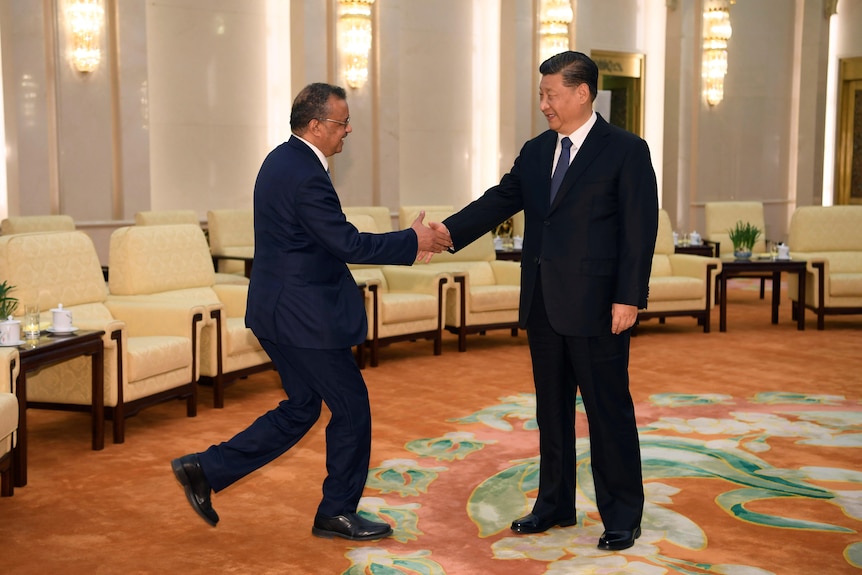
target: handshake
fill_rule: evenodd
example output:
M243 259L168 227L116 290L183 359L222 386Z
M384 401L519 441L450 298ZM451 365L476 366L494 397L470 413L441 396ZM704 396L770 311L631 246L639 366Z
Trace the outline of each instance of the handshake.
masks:
M421 211L411 226L417 236L418 244L418 248L416 261L428 263L434 254L439 253L452 247L453 245L449 232L444 224L436 222L429 222L428 226L422 225L425 215L425 211Z

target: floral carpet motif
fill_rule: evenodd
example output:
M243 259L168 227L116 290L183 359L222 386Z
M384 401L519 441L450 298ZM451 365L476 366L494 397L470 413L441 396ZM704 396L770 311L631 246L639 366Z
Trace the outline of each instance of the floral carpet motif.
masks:
M555 575L631 573L654 575L666 573L759 575L813 572L800 556L824 573L850 573L862 569L862 450L862 411L859 403L845 400L843 396L770 392L743 398L717 394L657 394L637 407L646 497L641 536L634 547L622 552L601 551L595 545L603 529L595 504L589 443L582 406L578 400L577 449L577 526L534 535L512 536L508 524L531 509L538 486L537 432L533 394L500 397L499 403L444 423L457 428L434 437L408 441L404 459L389 459L370 470L366 490L379 495L362 498L361 511L368 518L381 518L394 526L394 536L374 545L352 549L346 555L353 565L342 575L461 575L456 566L449 566L438 544L435 557L421 542L435 533L426 530L426 517L442 496L465 501L463 516L473 524L470 545L507 573L507 562L520 561L520 572ZM470 476L463 494L434 490L449 473ZM483 465L470 463L484 453ZM810 543L810 551L797 553Z

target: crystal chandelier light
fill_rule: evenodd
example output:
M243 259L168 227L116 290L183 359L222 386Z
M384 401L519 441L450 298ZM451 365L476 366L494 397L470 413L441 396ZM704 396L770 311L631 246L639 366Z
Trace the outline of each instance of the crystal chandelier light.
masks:
M100 63L101 55L99 38L103 24L104 12L100 0L67 0L66 11L68 26L72 39L71 62L75 70L84 73L94 72Z
M727 72L727 53L728 41L732 33L729 10L730 0L710 0L705 4L703 16L703 40L702 75L704 82L704 93L707 103L713 107L722 101L724 90L724 79Z
M344 71L347 84L352 88L361 88L368 79L368 60L372 42L372 27L371 10L374 0L339 0L339 36L344 63Z
M543 0L541 4L539 36L540 42L540 62L544 62L547 58L561 52L569 50L569 27L573 20L573 12L570 0Z

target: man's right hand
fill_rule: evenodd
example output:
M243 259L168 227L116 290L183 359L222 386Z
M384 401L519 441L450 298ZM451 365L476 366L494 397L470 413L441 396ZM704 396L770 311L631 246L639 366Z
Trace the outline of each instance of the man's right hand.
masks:
M421 211L411 226L417 236L418 244L417 260L428 262L434 253L439 253L446 250L452 246L452 242L448 232L443 226L433 228L423 225L425 215L425 211Z

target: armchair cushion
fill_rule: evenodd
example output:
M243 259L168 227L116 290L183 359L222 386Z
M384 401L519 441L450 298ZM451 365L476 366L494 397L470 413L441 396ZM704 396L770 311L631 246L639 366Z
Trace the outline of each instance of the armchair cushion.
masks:
M188 343L186 338L165 336L132 337L127 346L129 354L128 369L128 376L131 381L138 381L187 367L188 363Z

